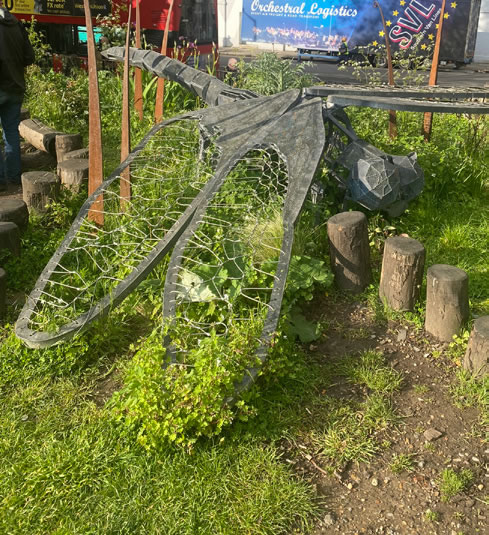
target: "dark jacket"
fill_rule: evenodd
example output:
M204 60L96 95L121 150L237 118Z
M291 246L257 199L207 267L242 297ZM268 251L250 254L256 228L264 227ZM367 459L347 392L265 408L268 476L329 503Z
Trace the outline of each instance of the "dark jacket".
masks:
M7 93L23 95L25 88L24 71L25 67L33 63L35 58L33 49L28 38L27 33L21 23L9 12L5 9L0 9L0 89Z

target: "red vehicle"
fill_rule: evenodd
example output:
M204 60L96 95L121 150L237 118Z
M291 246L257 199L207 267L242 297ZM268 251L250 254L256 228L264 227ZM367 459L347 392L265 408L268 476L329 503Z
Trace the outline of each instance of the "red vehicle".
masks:
M18 18L27 22L33 17L37 22L37 28L43 34L53 53L53 66L59 70L62 66L62 59L69 57L79 57L83 61L86 56L86 31L83 4L83 0L3 0L7 8ZM174 3L169 25L168 51L170 55L173 47L194 42L201 55L206 56L212 52L213 43L217 44L217 0L179 0ZM160 49L166 24L170 0L140 0L140 12L142 33L147 45ZM90 0L96 42L102 37L102 30L98 26L97 16L104 17L114 15L123 23L127 23L127 5L121 0ZM132 0L134 14L136 0Z

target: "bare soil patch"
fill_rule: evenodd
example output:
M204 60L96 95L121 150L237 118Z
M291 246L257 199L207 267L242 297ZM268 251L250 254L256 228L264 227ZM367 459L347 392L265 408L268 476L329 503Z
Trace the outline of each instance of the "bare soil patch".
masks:
M457 382L456 372L461 364L449 354L448 344L439 343L411 324L405 324L391 321L383 324L376 322L370 309L362 304L349 302L315 306L329 325L325 340L310 349L309 357L316 362L328 361L372 349L383 352L389 365L403 374L404 379L401 391L394 395L393 401L400 423L380 438L386 447L369 463L350 463L339 473L327 474L321 466L321 459L313 452L297 451L297 444L284 445L285 455L301 475L313 479L323 510L314 535L340 533L345 535L364 534L418 535L468 535L489 533L489 509L487 502L489 491L489 444L484 440L477 409L457 407L452 388ZM447 501L440 491L440 475L444 469L471 469L473 480L468 488ZM327 394L346 398L362 394L349 384L339 382ZM397 472L392 467L392 462L398 457L410 459L409 470Z

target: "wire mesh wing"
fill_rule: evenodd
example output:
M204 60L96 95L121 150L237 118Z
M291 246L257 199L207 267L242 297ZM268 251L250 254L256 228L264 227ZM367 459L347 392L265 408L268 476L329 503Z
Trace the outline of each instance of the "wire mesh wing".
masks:
M171 361L185 366L197 366L201 347L220 337L220 351L224 351L227 360L241 367L242 381L235 388L234 396L253 381L266 357L271 336L277 328L293 243L294 226L308 192L323 151L325 138L320 99L302 102L256 131L252 139L234 154L232 165L215 194L200 206L172 253L165 282L164 309L165 330L168 334L166 342ZM286 136L292 127L304 135Z
M211 180L219 150L209 137L204 145L199 123L195 118L168 121L155 127L128 158L85 202L64 240L47 265L27 300L16 324L16 334L30 347L45 347L71 337L123 300L147 275L174 244L190 219L206 186ZM131 199L122 199L120 192L123 170L131 168ZM100 226L90 220L88 213L95 210L103 211L104 225ZM103 204L96 204L102 194Z

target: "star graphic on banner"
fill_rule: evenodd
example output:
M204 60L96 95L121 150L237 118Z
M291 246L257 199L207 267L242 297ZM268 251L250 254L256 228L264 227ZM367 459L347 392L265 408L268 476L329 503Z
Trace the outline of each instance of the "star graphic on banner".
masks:
M422 44L421 47L421 49L425 50L427 47L427 45L426 44Z
M384 37L385 36L385 32L383 31L379 31L379 35L380 37Z
M396 9L394 12L393 10L393 16L396 17L397 17L399 13Z
M450 15L447 13L445 13L444 16L445 19L448 19Z
M400 5L403 6L404 6L406 2L404 1L406 0L400 0Z
M433 40L434 39L434 35L433 34L429 34L428 37L429 40Z
M390 27L392 23L389 19L387 22L386 20L386 26L389 27Z
M372 46L378 46L378 42L376 40L372 42Z
M452 2L451 5L451 6L454 10L457 6L457 3L456 2Z
M436 29L439 29L439 24L436 24Z

